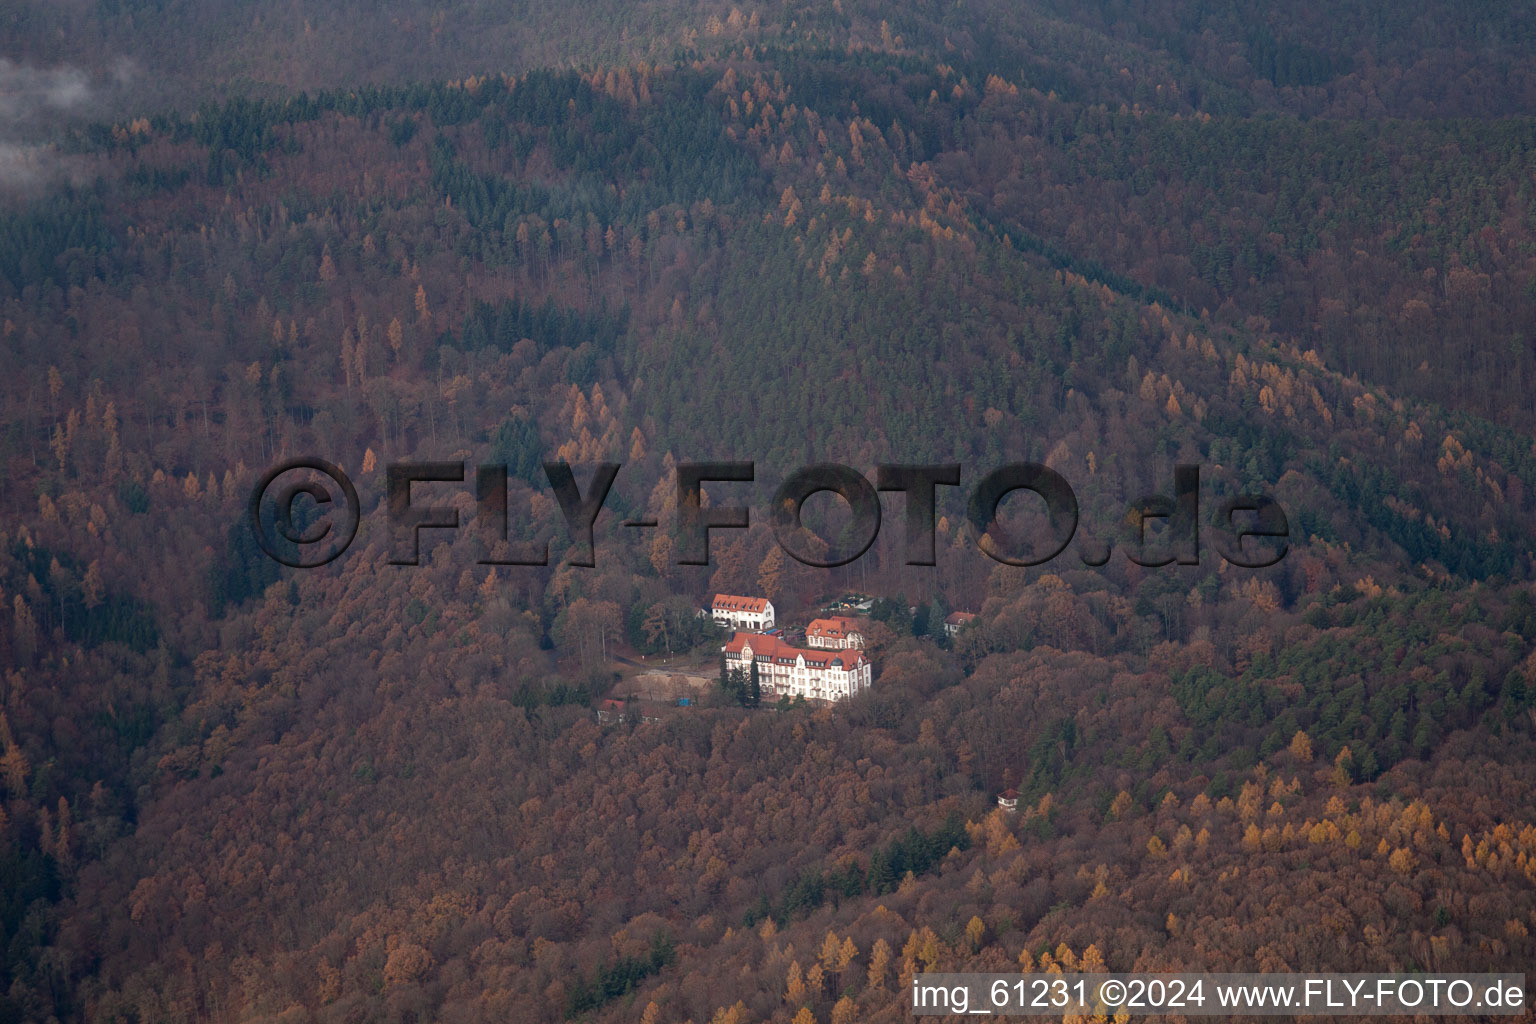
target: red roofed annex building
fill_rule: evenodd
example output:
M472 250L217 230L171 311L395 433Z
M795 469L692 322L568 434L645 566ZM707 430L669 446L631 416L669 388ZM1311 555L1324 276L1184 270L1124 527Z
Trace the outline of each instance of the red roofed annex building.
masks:
M749 671L752 664L756 664L764 697L797 696L812 700L835 701L849 698L868 689L871 684L872 672L869 660L858 650L827 651L797 648L775 637L760 634L739 632L722 649L728 668Z
M712 618L715 622L734 629L757 630L768 630L775 627L775 614L773 606L766 598L756 598L724 594L716 594L711 605Z
M812 648L833 649L864 648L864 639L857 629L857 622L844 616L813 619L806 627L806 644Z

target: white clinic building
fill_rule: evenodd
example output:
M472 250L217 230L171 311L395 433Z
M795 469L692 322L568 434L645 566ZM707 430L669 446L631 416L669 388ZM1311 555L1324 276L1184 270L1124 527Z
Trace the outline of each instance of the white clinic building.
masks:
M753 663L757 666L760 685L764 699L788 696L823 701L836 701L850 698L868 689L872 679L872 669L868 658L859 649L819 650L797 648L773 636L757 633L737 632L722 649L727 669L738 669L749 673Z

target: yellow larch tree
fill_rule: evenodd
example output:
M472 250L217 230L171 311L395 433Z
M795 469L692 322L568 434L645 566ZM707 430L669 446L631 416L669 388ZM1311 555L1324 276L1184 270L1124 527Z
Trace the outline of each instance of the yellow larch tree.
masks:
M876 989L883 988L891 954L890 946L884 938L877 940L871 951L871 956L867 974L867 981L868 987Z
M1313 750L1312 743L1305 731L1297 730L1290 743L1289 749L1292 756L1302 763L1310 763L1313 759Z

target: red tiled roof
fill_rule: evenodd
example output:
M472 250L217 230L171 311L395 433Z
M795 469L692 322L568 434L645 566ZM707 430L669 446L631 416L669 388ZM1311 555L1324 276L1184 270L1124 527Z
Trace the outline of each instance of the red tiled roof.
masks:
M765 611L768 603L767 598L754 598L734 595L718 594L714 597L712 606L713 610L740 611L759 613Z
M975 619L976 615L973 613L956 611L946 617L945 622L952 625L962 625Z
M744 648L750 646L754 659L765 658L779 664L793 664L797 658L804 658L808 667L823 668L835 667L850 669L860 666L865 660L863 653L855 649L839 650L797 648L778 638L766 634L737 631L723 649L727 653L740 655Z
M806 636L825 637L831 639L839 639L847 635L858 631L857 621L845 617L836 616L812 620L806 627Z

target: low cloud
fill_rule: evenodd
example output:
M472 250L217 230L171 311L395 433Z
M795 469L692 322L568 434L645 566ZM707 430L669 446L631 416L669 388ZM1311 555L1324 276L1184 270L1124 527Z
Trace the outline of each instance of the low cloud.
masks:
M95 96L91 74L70 64L43 69L18 63L8 58L0 58L0 123L14 126L27 125L58 116L81 112L90 105Z
M57 164L56 158L43 147L25 145L0 141L0 188L29 189L42 183L50 177Z
M135 69L124 59L97 73L69 64L39 67L0 57L0 192L17 193L32 192L53 182L70 169L51 141L57 138L59 129L69 123L100 114L110 96L127 86Z

